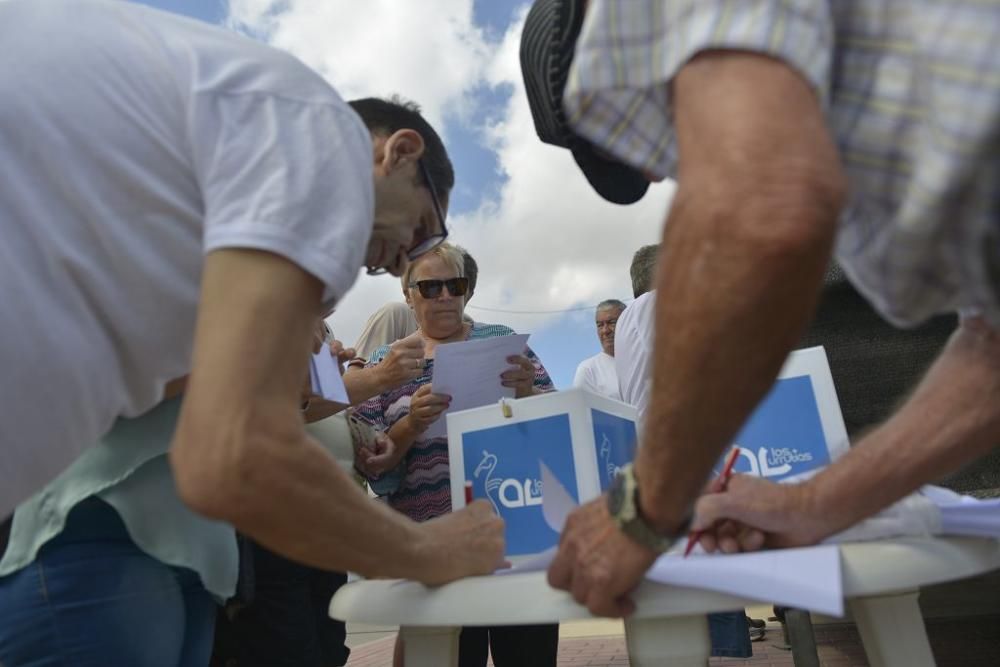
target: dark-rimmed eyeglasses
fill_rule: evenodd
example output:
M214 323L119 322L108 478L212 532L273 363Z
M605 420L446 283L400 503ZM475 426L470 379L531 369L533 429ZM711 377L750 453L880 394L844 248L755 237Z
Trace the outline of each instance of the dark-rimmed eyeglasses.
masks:
M434 249L446 240L448 233L445 223L445 217L434 184L423 160L419 158L418 167L431 196L433 206L440 230L438 234L432 234L412 247L407 252L407 257L411 263L421 256ZM368 275L381 275L387 272L386 267L370 267L366 270Z
M457 277L445 280L435 279L431 279L409 282L409 288L417 288L422 297L428 299L434 299L439 297L442 293L442 289L447 289L450 295L456 297L463 296L467 293L469 285L468 277Z

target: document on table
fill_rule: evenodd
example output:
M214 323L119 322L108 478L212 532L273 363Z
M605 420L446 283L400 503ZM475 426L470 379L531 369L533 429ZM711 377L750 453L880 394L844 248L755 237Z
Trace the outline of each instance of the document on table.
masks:
M333 402L349 406L350 401L338 364L327 347L323 346L320 351L312 355L310 362L310 377L313 393Z
M843 595L839 548L833 545L732 554L708 554L696 552L690 558L683 558L682 553L685 541L681 540L675 549L660 557L646 575L648 579L659 583L717 591L837 616L843 615ZM544 464L540 462L543 497L543 514L551 529L561 533L567 516L577 506L565 488ZM546 569L556 554L556 549L552 548L534 557L524 560L507 572L514 573Z
M448 412L455 412L491 404L504 397L510 398L514 397L514 390L501 384L500 374L511 366L506 357L524 354L529 334L516 334L438 345L435 349L432 382L432 389L434 393L451 395L452 399ZM428 437L444 437L447 431L445 414L443 414L425 431Z

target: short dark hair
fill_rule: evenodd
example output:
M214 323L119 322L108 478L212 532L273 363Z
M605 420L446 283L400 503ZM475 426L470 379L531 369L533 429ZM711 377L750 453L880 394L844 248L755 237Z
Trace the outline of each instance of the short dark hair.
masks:
M421 114L420 107L414 102L405 100L397 95L393 95L387 99L373 97L353 100L348 103L360 117L372 133L390 135L401 129L412 129L421 135L425 145L425 151L422 158L433 182L435 193L440 200L446 199L454 186L455 180L454 170L446 149L439 135Z
M637 297L651 290L654 277L660 247L659 243L642 247L634 253L630 269L633 291L633 296Z
M466 249L459 246L456 246L463 256L464 270L464 276L468 279L470 296L475 291L478 275L478 265L476 261Z
M595 310L597 311L614 308L620 311L624 310L626 308L626 304L621 301L617 299L608 299L603 301L598 304Z

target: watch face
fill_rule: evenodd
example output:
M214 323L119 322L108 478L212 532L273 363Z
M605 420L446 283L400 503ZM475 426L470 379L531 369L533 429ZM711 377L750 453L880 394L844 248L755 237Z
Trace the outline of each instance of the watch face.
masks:
M608 490L607 502L609 511L612 516L617 516L620 512L623 506L625 499L625 480L621 474L615 476Z

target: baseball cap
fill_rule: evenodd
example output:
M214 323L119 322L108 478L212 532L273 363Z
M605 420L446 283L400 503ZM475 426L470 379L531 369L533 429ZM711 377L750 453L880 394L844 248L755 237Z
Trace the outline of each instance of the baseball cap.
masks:
M537 0L529 11L521 37L520 54L522 74L537 135L545 143L568 148L590 184L605 199L616 204L630 204L642 198L649 186L649 181L642 173L620 162L610 159L599 153L591 143L572 132L562 107L562 98L585 12L585 0Z

